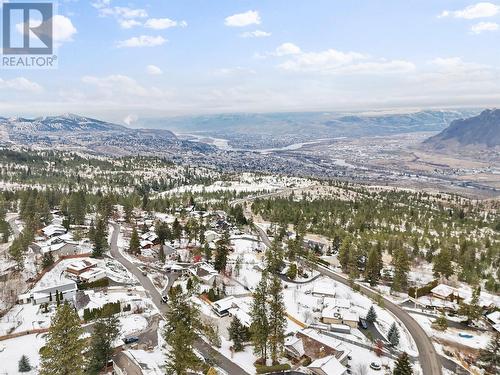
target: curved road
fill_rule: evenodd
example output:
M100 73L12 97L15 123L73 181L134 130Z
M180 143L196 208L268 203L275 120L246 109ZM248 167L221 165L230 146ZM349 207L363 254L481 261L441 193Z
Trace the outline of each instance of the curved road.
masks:
M396 316L397 316L406 327L411 334L417 346L419 353L419 362L424 375L442 375L442 367L440 358L435 349L431 340L417 322L405 311L389 300L382 296L384 300L384 306ZM317 271L330 278L345 285L350 286L350 283L348 279L318 264ZM365 295L373 299L377 298L379 294L368 288L362 285L358 284ZM266 233L262 228L255 226L263 242L269 247L271 243Z
M144 276L138 266L123 256L120 252L117 245L118 235L120 230L120 226L113 222L113 232L111 237L110 254L137 278L142 286L149 294L153 302L160 312L164 316L168 309L167 305L162 303L161 299L161 295L147 276ZM210 360L227 373L233 375L249 375L248 373L235 363L221 354L204 341L199 339L195 342L194 346L205 358Z

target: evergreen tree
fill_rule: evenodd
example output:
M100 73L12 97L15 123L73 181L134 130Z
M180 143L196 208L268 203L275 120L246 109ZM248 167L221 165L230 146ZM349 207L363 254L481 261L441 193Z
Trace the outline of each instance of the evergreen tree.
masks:
M437 255L433 257L433 272L436 277L442 277L449 278L454 273L451 261L452 260L452 256L449 248L445 245Z
M393 280L392 289L396 291L401 291L406 290L408 282L409 263L408 254L404 248L401 247L396 249L393 253L393 258L392 262L394 267L394 276Z
M172 225L172 231L173 239L175 239L180 240L182 236L182 227L177 218L176 217Z
M109 315L111 316L99 318L93 325L93 331L90 342L89 355L90 355L88 368L87 369L87 373L91 375L97 375L100 371L107 363L113 353L113 342L120 336L119 319L114 315Z
M94 246L93 249L92 256L96 258L100 258L106 250L108 246L107 237L107 221L103 218L99 218L96 225L95 229L93 242Z
M413 373L412 366L410 362L408 354L404 352L398 357L393 373L393 375L412 375Z
M400 337L399 331L396 325L396 323L393 323L390 328L388 332L387 338L393 348L399 345L399 341Z
M22 373L26 372L30 372L32 369L32 367L27 356L23 354L21 357L21 358L18 363L18 372Z
M128 251L132 254L140 254L140 242L138 233L136 228L134 227L130 238Z
M377 315L373 305L371 305L365 318L367 322L371 323L375 323L377 319Z
M174 287L169 292L168 310L166 314L167 322L165 327L164 336L167 343L171 348L167 355L167 374L178 375L186 375L189 370L197 370L200 365L200 361L194 352L193 345L201 328L199 313L196 307L189 300L189 296L182 293L182 288Z
M380 278L381 266L382 262L381 261L381 254L376 248L372 248L369 253L365 271L365 279L369 282L371 286L376 286Z
M435 320L434 324L437 328L439 330L444 331L448 328L448 324L444 311L442 311L439 317Z
M83 353L85 346L84 341L81 337L83 330L80 325L80 319L74 308L67 303L65 303L58 307L56 312L51 321L51 325L47 337L46 345L41 350L41 366L40 375L83 375L85 364Z
M472 298L470 304L464 302L460 303L458 314L467 317L467 323L469 324L474 321L480 318L482 309L479 304L480 288L481 287L477 287L473 292Z
M249 332L248 328L244 326L238 318L234 316L232 321L228 330L230 340L234 341L233 342L233 349L237 352L243 350L243 343L249 340Z
M230 242L229 231L225 230L221 238L217 243L216 252L214 263L214 268L220 272L225 271L227 263L227 258L229 253L230 247Z
M492 338L486 348L480 351L479 360L483 367L487 370L489 374L498 374L500 370L500 333L497 332Z
M348 267L350 256L351 253L353 249L352 246L352 241L350 237L351 236L346 236L342 242L342 243L339 250L338 259L344 272L348 272Z
M261 279L253 294L253 301L250 314L252 319L251 328L251 335L255 354L260 356L262 362L264 363L267 359L267 351L270 329L268 315L267 297L269 292L268 279L267 272L263 272Z
M273 273L271 274L277 273L280 271L283 265L283 260L284 256L283 249L281 245L281 241L276 237L269 248L266 252L266 258L267 268L268 272Z
M284 345L286 322L286 312L285 308L281 281L278 276L274 275L269 286L269 293L268 312L269 316L268 320L269 328L269 341L270 353L273 364L277 363L279 357Z

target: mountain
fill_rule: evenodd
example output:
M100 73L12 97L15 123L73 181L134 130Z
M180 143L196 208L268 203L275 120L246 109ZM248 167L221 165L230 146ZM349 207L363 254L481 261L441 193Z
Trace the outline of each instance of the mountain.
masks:
M168 128L179 134L183 133L209 136L226 139L235 147L249 149L263 147L287 146L291 144L319 139L341 137L357 137L380 136L414 132L431 131L437 132L443 129L453 120L477 114L478 110L431 110L408 113L384 113L378 112L366 114L319 112L273 113L249 113L175 117L177 118L160 118L142 119L142 125L151 128Z
M500 146L500 109L486 110L476 116L452 121L450 125L439 134L428 139L423 143L436 149L444 149L452 147L475 147L482 148L486 147L492 149Z
M95 119L71 114L42 117L32 119L24 118L10 118L0 117L0 133L3 143L9 143L32 147L49 148L55 148L90 151L103 154L116 155L164 153L175 153L180 150L195 150L202 151L209 146L179 140L171 131L164 129L132 129L124 126Z

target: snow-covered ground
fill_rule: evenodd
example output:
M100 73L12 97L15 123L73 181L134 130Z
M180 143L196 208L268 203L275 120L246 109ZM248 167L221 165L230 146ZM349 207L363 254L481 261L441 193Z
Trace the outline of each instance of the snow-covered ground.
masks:
M4 374L11 375L18 374L18 362L23 354L28 357L31 365L34 369L29 374L37 374L36 366L39 366L40 359L39 352L40 348L45 345L44 334L38 334L36 335L29 335L11 339L0 342L0 374Z

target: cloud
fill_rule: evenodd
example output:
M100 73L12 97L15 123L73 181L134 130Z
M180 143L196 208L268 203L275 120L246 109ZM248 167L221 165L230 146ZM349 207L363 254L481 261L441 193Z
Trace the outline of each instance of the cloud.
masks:
M13 79L7 80L0 78L0 89L5 89L25 92L36 93L43 91L43 88L38 83L31 81L24 77L18 77Z
M134 19L123 19L118 21L120 25L123 29L129 29L138 26L142 25L141 22L138 21Z
M133 37L126 40L120 41L118 42L117 46L120 48L143 47L154 47L162 45L168 41L163 36L158 36L140 35L142 36Z
M251 10L246 12L232 15L225 18L225 25L232 27L243 27L251 25L257 25L261 23L261 19L258 11L253 11Z
M146 68L147 73L150 75L162 75L163 73L163 71L158 67L154 65L148 65Z
M188 22L184 21L178 21L172 20L168 18L150 18L145 22L144 27L157 30L162 30L174 27L186 27Z
M481 22L476 24L471 27L471 32L474 34L479 34L485 31L498 31L500 27L500 25L494 22Z
M281 69L292 72L304 72L346 74L373 74L404 73L413 71L417 68L412 62L401 60L396 60L376 59L366 54L355 52L345 52L334 49L329 49L317 52L304 52L299 47L292 43L285 43L277 48L271 55L279 57L287 57L288 59L278 65Z
M446 10L442 12L439 18L450 17L466 19L472 19L493 17L500 13L500 6L489 2L481 2L476 4L468 6L461 10L452 11Z
M109 98L126 96L130 98L136 97L147 98L159 98L164 96L164 92L161 90L153 87L151 88L147 88L141 85L134 79L124 75L116 74L103 77L89 76L82 77L82 82L99 89L99 94Z
M69 42L73 41L73 37L77 32L77 30L73 24L70 18L66 17L62 15L54 15L52 21L53 19L53 41L56 46L62 45L62 43ZM21 22L16 24L16 29L19 33L23 34L24 30L24 24ZM30 25L37 25L41 23L41 20L30 19ZM37 38L33 32L30 32L33 38Z
M138 116L137 115L129 114L123 120L123 121L127 126L131 126L130 125L138 120Z
M270 37L272 34L269 32L264 31L260 30L257 30L253 31L248 31L241 34L240 35L241 37L246 38L255 38Z
M277 56L283 56L290 55L299 54L301 53L301 49L299 47L292 43L286 42L288 43L284 43L277 47L277 48L274 54Z

